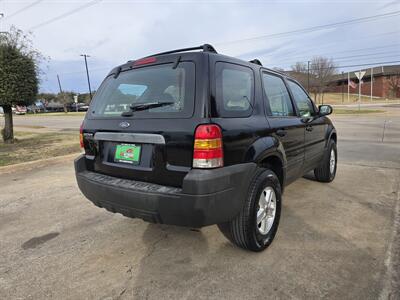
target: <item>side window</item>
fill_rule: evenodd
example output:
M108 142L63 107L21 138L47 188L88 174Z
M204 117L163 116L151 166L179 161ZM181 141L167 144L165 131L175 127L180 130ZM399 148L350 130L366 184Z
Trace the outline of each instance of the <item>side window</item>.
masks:
M218 112L223 117L245 117L250 115L252 110L251 105L254 96L254 77L253 72L250 68L233 64L218 62L216 65L216 99Z
M288 83L299 111L301 117L310 117L315 114L314 113L314 107L311 101L308 96L304 91L298 84L294 82L289 80Z
M295 116L293 107L288 91L282 78L271 74L263 73L263 81L264 89L268 104L269 110L268 114L271 116Z

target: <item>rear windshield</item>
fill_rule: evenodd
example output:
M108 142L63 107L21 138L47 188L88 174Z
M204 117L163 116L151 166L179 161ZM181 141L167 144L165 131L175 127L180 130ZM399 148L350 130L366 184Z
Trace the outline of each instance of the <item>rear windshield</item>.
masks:
M190 117L193 113L194 102L195 72L195 68L194 63L188 62L181 62L175 69L172 64L168 64L152 66L121 72L117 78L110 76L103 82L94 99L91 108L92 116L107 117L120 117L123 112L129 112L132 106L155 102L160 103L167 102L167 105L160 106L134 112L130 118L173 118Z

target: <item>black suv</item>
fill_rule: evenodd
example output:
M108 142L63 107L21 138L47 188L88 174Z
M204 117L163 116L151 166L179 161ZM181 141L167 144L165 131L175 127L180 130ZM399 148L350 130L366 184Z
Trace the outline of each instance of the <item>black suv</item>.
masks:
M96 205L110 211L151 222L196 227L216 224L225 236L236 245L254 251L261 251L271 243L276 233L280 217L282 193L285 186L313 169L317 181L330 182L335 178L337 157L335 128L326 116L332 112L332 107L325 105L316 107L300 84L286 75L263 67L257 59L249 62L218 54L212 46L206 45L161 53L126 63L113 69L102 83L91 104L81 128L81 144L85 153L75 160L76 177L79 187L85 196Z

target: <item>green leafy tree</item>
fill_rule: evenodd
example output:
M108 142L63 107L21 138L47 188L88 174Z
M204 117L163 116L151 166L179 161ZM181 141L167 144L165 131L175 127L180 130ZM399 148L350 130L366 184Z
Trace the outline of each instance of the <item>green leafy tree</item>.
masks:
M78 102L81 103L90 104L91 100L90 95L89 93L83 93L78 95ZM93 91L92 94L94 95L96 91Z
M65 113L69 112L68 111L68 105L73 103L74 102L74 98L72 97L76 94L75 93L67 91L64 91L57 94L57 98L56 98L59 103L63 104L63 108Z
M50 93L40 93L37 95L37 99L39 100L43 100L47 102L51 102L51 101L56 99L56 94Z
M0 34L0 104L3 108L5 119L5 125L2 131L2 137L5 142L14 142L12 111L12 105L30 105L35 101L38 90L39 79L38 78L38 62L42 57L39 52L33 49L32 44L27 35L24 35L22 31L12 27L9 32Z

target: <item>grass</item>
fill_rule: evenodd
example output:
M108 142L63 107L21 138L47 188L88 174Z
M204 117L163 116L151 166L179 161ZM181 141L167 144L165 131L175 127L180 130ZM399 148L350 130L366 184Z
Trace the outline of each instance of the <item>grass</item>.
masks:
M58 132L42 133L19 131L15 131L15 142L11 144L7 144L0 140L0 166L10 165L19 163L60 156L80 152L79 137L77 133L62 133Z
M344 104L358 104L358 94L350 94L349 101L347 99L347 92L345 92L344 95L343 99L344 101L342 103L342 94L340 93L326 93L324 96L324 104L337 104L335 105ZM400 99L389 99L376 97L372 98L372 102L369 96L361 96L361 103L365 104L378 103L384 103L399 102L400 100ZM321 104L321 99L318 99L318 100L317 104ZM314 101L314 95L310 94Z
M44 116L49 117L66 116L84 116L86 112L70 112L66 113L62 112L51 112L49 113L45 113L29 114L25 114L25 116L33 117L37 117L40 116L40 117Z
M334 108L333 110L333 114L362 114L377 113L381 113L386 112L383 110L365 109L357 110L359 109L344 109Z

